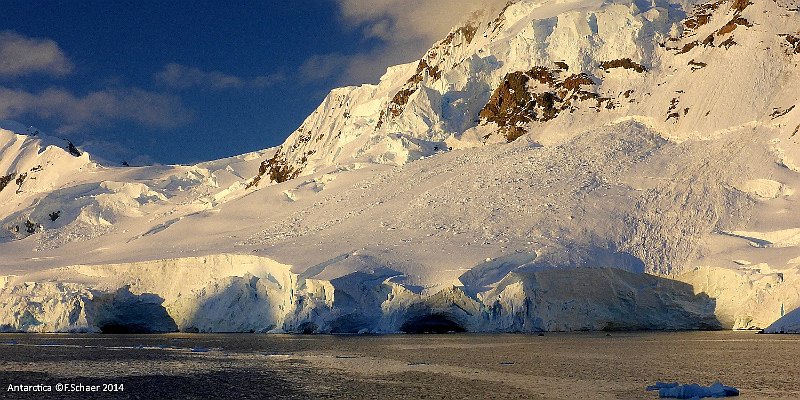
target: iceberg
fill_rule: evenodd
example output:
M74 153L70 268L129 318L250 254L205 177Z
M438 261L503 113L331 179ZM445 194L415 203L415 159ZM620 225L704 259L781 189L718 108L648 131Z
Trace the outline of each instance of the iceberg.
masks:
M783 303L781 306L782 317L773 323L764 330L765 333L800 333L800 308L784 314L783 309Z
M648 386L646 390L651 391L658 390L660 398L692 399L707 398L716 398L738 396L740 391L733 387L724 385L719 382L716 382L709 386L702 386L698 384L687 384L683 385L676 383L657 382L655 385Z

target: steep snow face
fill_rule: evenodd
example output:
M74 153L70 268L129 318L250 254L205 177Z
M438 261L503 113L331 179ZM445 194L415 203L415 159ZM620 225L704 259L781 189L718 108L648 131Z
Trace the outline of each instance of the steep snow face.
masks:
M796 10L778 0L744 1L611 1L589 0L539 2L519 0L496 12L478 13L431 48L419 62L390 69L379 85L335 90L285 143L273 159L265 161L256 186L264 175L275 183L337 165L359 162L373 162L397 165L451 148L475 146L487 143L511 141L527 133L539 143L558 143L578 131L630 117L644 122L669 140L715 137L746 123L783 124L793 130L800 122L800 113L792 107L798 103L797 32L800 28Z
M14 197L24 192L45 193L57 187L64 182L72 179L71 174L80 174L97 166L90 161L88 154L84 153L77 157L67 151L68 142L64 141L58 145L58 140L42 136L32 136L16 134L11 131L0 129L0 204L10 203Z
M378 85L365 85L358 87L346 87L333 90L322 103L284 143L271 158L263 162L259 173L249 186L257 186L261 180L280 182L315 171L317 167L346 164L353 161L351 156L354 152L365 151L375 143L369 143L373 139L371 134L378 121L380 108L388 102L388 96L397 91L414 67L413 63L390 68ZM371 157L367 157L369 161L402 164L408 161L408 150L402 146L394 146L386 155L375 154ZM315 160L310 165L308 160Z

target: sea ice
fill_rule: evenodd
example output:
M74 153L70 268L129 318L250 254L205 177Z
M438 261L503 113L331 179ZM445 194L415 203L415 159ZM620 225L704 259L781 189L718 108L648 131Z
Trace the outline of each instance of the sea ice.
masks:
M698 384L689 384L681 385L676 382L672 383L657 382L656 384L645 388L649 391L658 390L660 398L692 399L707 398L707 397L716 398L735 396L739 396L739 390L733 387L723 385L718 381L709 386L702 386Z

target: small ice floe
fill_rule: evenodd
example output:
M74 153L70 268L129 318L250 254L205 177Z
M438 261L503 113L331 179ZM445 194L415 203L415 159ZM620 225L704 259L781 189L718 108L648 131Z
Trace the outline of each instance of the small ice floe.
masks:
M197 347L189 349L194 353L205 353L210 351L210 349L206 348L198 347Z
M658 382L654 385L648 386L646 390L651 391L658 390L660 398L692 399L707 398L719 398L739 395L739 390L733 387L727 386L717 382L709 386L702 386L698 384L688 384L682 385L676 382L672 383Z

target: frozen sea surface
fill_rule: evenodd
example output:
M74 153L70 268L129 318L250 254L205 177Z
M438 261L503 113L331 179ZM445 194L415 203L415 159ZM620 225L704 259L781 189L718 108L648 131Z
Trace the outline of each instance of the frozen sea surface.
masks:
M0 334L0 398L101 398L105 399L186 398L501 398L554 399L657 399L656 393L644 391L646 386L658 381L694 382L707 385L717 380L741 389L741 399L800 399L800 336L768 335L726 331L718 332L549 334L543 335L475 335L303 336L242 334L222 335L54 335ZM55 390L56 383L92 385L123 384L125 391L98 393L29 393L7 392L9 384L50 385Z

